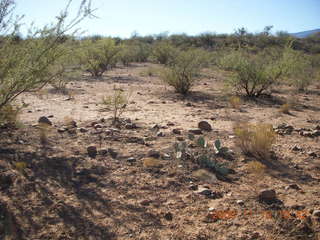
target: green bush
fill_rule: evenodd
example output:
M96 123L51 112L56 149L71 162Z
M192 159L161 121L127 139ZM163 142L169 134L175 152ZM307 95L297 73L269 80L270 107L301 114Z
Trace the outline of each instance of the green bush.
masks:
M10 17L15 5L14 1L0 0L1 11L0 12L0 34L2 37L0 43L0 110L9 105L21 94L28 91L34 91L40 89L50 82L59 73L52 70L52 66L65 54L61 47L65 37L66 32L70 31L75 26L84 18L91 14L90 6L90 2L86 1L82 1L77 17L67 21L68 13L68 7L59 15L57 23L37 30L30 31L26 39L17 40L16 35L18 31L19 24L14 21Z
M169 65L173 60L177 54L178 50L172 45L168 42L166 41L163 41L156 43L153 49L153 57L154 57L156 62L162 64Z
M76 77L80 76L80 70L78 66L78 61L76 57L76 53L75 48L77 46L73 46L72 43L70 44L65 44L61 46L62 48L63 56L56 61L52 66L50 66L49 70L51 73L55 73L53 78L51 79L50 84L52 86L57 90L64 92L66 90L66 86L72 79L76 79Z
M227 52L220 53L216 54L221 56L218 57L217 64L218 66L223 69L228 71L232 71L236 70L238 66L241 62L243 57L241 53L241 51L231 51Z
M284 52L282 62L282 64L286 70L286 82L293 85L296 89L301 90L305 90L313 81L315 77L315 70L318 68L316 60L318 59L314 58L313 59L309 56L300 51L298 51L288 48Z
M234 56L234 61L233 66L230 66L235 73L234 77L229 79L229 84L238 90L244 90L248 97L258 97L266 91L270 89L271 86L277 83L279 79L283 76L285 72L283 67L281 64L281 57L273 55L271 52L266 52L264 51L257 54L251 54L244 50L239 50Z
M171 62L170 66L164 69L161 75L164 82L175 88L176 92L184 95L188 94L191 88L199 75L201 68L206 62L206 58L202 54L203 52L199 50L190 50L184 51L179 53Z
M120 50L118 56L120 62L125 66L129 66L129 64L135 60L135 54L134 50L131 46L125 45L121 45Z
M120 47L116 45L115 40L108 38L103 39L99 39L94 41L92 40L85 40L81 43L79 55L82 68L90 73L95 77L100 77L108 70L117 63L119 57L119 53L121 49Z

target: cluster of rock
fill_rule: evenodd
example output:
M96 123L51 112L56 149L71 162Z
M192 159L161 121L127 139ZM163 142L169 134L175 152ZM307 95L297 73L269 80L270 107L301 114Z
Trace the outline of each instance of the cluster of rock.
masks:
M306 137L314 138L320 136L320 125L318 125L314 128L313 129L309 128L295 128L291 125L285 124L287 123L283 123L274 128L275 132L280 135L291 135L294 131L298 133L300 135Z

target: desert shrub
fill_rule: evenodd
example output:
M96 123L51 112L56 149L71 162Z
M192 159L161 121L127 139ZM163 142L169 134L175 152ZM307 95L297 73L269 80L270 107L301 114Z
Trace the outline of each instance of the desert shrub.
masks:
M30 29L28 36L24 40L17 41L9 36L14 36L18 31L20 24L16 22L10 17L15 5L14 1L0 0L1 11L0 12L0 35L5 36L1 38L0 47L0 109L3 109L6 105L10 104L21 94L28 91L34 91L40 89L47 84L56 76L57 72L50 70L51 66L57 62L65 53L61 50L62 41L66 33L76 26L81 20L91 14L90 5L90 1L82 1L79 11L74 19L68 20L68 11L69 3L67 8L58 16L56 24L48 25L41 29Z
M110 108L113 113L113 124L116 124L119 120L121 116L126 109L129 101L129 95L124 92L124 90L115 88L114 86L113 93L114 94L107 96L105 96L102 101L102 104L109 108Z
M144 43L138 42L140 43L135 43L130 46L133 50L134 55L133 56L134 61L137 62L147 62L150 56L151 56L152 50L150 44Z
M217 65L221 68L228 71L233 71L237 69L243 58L243 56L241 53L241 51L228 51L230 52L219 53L218 56L217 61Z
M239 91L244 90L247 96L252 97L258 97L266 91L270 89L274 84L276 84L285 73L284 70L283 65L281 65L281 56L274 55L274 52L263 51L257 54L251 54L247 51L243 50L238 50L237 53L238 54L235 63L232 70L235 72L235 76L229 79L229 84L235 88Z
M181 52L174 58L169 66L163 70L161 76L164 82L175 88L176 92L184 95L188 94L191 88L199 75L201 68L205 62L204 58L198 50L190 50Z
M55 73L53 78L50 81L50 85L57 90L64 92L66 92L66 87L69 82L79 76L80 74L77 64L78 62L75 57L75 51L74 47L68 46L62 46L63 56L58 59L54 64L50 66L49 70L51 73Z
M129 64L135 60L135 49L133 47L126 45L122 45L119 52L118 57L120 62L125 66L129 66Z
M162 41L158 43L153 47L153 52L152 54L155 59L156 62L167 65L171 63L178 53L178 49L176 48L168 42L166 41Z
M90 73L95 77L100 77L108 70L117 63L119 54L121 47L117 46L114 40L110 38L104 38L106 39L95 40L97 41L88 40L84 40L81 44L79 55L82 68Z
M284 52L281 62L282 65L286 71L286 82L293 85L298 90L304 90L313 82L315 70L318 67L313 67L314 64L316 64L313 59L309 56L300 51L297 51L287 47Z
M261 123L257 124L246 123L237 124L234 128L234 132L237 138L236 144L240 147L243 153L249 155L253 156L259 159L265 159L269 158L271 149L276 140L276 135L273 129L272 125L268 124Z

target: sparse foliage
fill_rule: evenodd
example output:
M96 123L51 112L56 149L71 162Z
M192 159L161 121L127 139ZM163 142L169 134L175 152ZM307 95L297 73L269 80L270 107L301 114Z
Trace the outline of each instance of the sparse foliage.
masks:
M84 40L81 44L80 52L79 55L81 64L83 69L89 72L92 76L97 77L102 77L103 73L110 69L117 63L119 54L121 47L117 46L114 40L110 38L100 39L95 41L91 40Z
M188 94L191 88L199 75L201 68L205 62L205 59L203 58L202 51L198 50L188 50L190 51L181 52L177 55L171 63L170 66L164 69L161 76L164 82L175 88L176 92L184 95Z
M41 29L31 30L30 28L27 38L17 41L16 37L20 26L21 17L15 21L11 18L16 2L7 0L1 0L0 3L1 8L0 13L0 35L5 36L1 38L0 47L0 109L11 103L21 94L25 92L40 89L57 76L58 72L52 71L51 67L65 54L61 51L62 39L65 34L71 30L81 21L85 18L91 15L90 1L82 0L78 13L75 18L68 21L68 12L71 2L69 1L65 10L61 12L56 23Z
M103 98L102 104L110 108L113 113L113 124L117 123L119 121L120 117L126 109L129 102L129 96L124 93L124 90L120 89L116 89L116 87L114 87L113 91L113 95L107 96Z

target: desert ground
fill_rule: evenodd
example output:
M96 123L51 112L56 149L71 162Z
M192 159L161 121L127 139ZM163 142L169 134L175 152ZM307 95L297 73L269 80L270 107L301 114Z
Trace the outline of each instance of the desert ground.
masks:
M252 100L241 96L240 108L233 108L228 100L233 93L223 84L229 73L220 70L204 69L189 96L183 97L162 82L157 74L148 73L152 70L161 66L149 63L135 63L127 67L120 66L108 72L101 78L94 78L85 73L67 85L67 93L56 92L50 85L39 93L25 93L17 100L29 104L20 114L20 127L16 129L1 129L0 150L0 220L0 239L60 239L80 239L87 240L103 239L176 240L289 239L320 239L320 118L320 86L314 85L304 92L298 92L287 86L275 86L271 95ZM198 129L199 121L205 121L212 126L212 130L198 133L211 143L218 139L230 150L230 157L217 156L217 160L226 164L232 171L227 178L211 176L206 178L195 174L201 168L191 159L176 159L173 143L186 141L191 149L197 149L188 138L190 130ZM271 123L277 133L276 142L272 147L272 157L264 163L266 170L261 173L252 172L248 167L253 158L244 155L235 143L234 125L241 122ZM122 122L116 126L111 125L112 111L101 104L103 96L112 94L114 88L120 89L128 95L129 101L121 117ZM41 140L38 119L45 116L53 125L46 131L46 144ZM281 106L289 101L295 104L288 114L280 112ZM265 201L260 196L269 191L275 193L271 202ZM151 164L147 163L148 158L155 161ZM23 161L26 165L16 164Z

